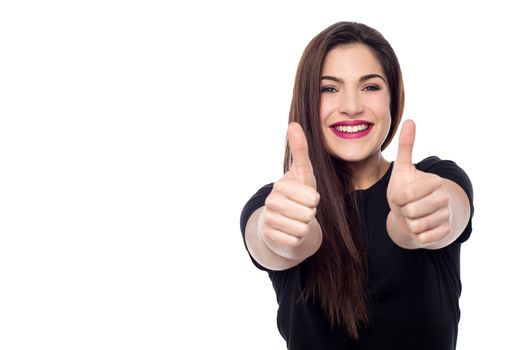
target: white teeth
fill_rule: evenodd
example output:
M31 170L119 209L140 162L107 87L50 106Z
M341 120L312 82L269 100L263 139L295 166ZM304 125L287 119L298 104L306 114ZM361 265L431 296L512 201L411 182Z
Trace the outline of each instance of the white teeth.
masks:
M335 128L337 131L349 133L355 133L369 128L369 125L367 124L361 124L357 125L349 126L350 125L345 126L339 125L341 126L336 126Z

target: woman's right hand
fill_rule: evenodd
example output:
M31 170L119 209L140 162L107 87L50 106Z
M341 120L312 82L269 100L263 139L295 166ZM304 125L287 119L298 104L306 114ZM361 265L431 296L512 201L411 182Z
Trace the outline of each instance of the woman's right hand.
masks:
M264 208L259 218L258 225L258 233L265 244L278 255L291 260L302 260L311 255L321 246L321 230L315 216L320 197L316 189L316 181L309 157L307 140L301 126L294 122L289 125L287 134L290 150L292 154L292 163L290 168L279 181L275 182L272 190L266 199Z

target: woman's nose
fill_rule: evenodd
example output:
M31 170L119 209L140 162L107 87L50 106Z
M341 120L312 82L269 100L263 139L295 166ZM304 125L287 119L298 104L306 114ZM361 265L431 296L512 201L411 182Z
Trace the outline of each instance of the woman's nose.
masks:
M363 104L359 95L359 94L353 91L349 91L341 95L340 104L340 113L345 115L352 116L358 115L362 113L364 109Z

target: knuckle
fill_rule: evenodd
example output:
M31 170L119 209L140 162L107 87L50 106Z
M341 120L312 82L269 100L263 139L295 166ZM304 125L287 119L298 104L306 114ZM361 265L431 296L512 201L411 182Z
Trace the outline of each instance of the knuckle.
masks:
M263 218L263 222L264 226L271 227L273 227L276 223L276 219L274 215L272 215L272 213L268 211L266 211L264 216Z
M413 205L406 205L403 209L405 216L411 218L417 217L417 210L415 206Z
M277 196L271 194L271 195L268 196L265 201L265 206L271 210L276 210L278 206L278 200Z
M414 234L419 232L419 225L417 221L415 220L410 219L406 219L406 224L410 232Z
M445 207L445 208L441 210L440 217L442 220L443 221L449 222L450 214L450 212L449 207Z
M309 231L309 225L305 223L301 222L299 226L299 233L301 237L302 237L306 236Z
M292 237L292 238L289 245L294 248L300 246L304 239L296 237Z
M430 185L440 186L442 183L442 177L439 176L439 175L432 173L426 173L426 179Z
M263 227L261 234L264 240L273 241L273 236L274 238L273 231L267 227Z
M401 206L403 204L402 195L399 193L393 192L388 195L388 202L392 203L397 206Z
M442 205L447 205L449 202L450 198L449 194L445 191L439 191L437 195L438 199L437 197L438 202Z
M280 180L274 183L273 187L273 191L280 192L284 192L284 191L286 187L286 181L283 179Z
M309 212L307 216L307 218L308 222L310 222L314 220L316 216L316 210L315 208L310 210L309 211Z
M421 234L416 236L416 240L422 245L426 245L430 243L431 243L431 239L430 239L429 235Z
M429 178L434 179L434 182L435 180L437 184L441 183L442 179L443 178L438 175L433 173L427 173L429 177Z
M307 190L306 202L305 204L311 207L314 207L318 205L320 197L318 192L315 190L309 187Z
M316 190L313 195L313 205L316 206L319 204L320 200L320 195Z

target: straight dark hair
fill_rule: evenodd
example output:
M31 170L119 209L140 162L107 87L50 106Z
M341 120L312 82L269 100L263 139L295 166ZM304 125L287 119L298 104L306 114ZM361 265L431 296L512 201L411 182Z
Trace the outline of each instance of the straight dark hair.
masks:
M352 175L342 160L333 157L325 147L319 114L320 108L320 82L324 60L328 52L336 46L348 44L364 44L370 48L381 65L386 75L390 96L391 127L381 149L385 149L392 139L400 122L404 104L404 90L400 65L392 47L378 31L361 23L349 22L339 22L332 25L313 38L304 51L297 70L289 118L289 122L298 122L304 130L309 146L309 154L317 181L317 190L321 196L316 217L323 230L323 241L319 250L304 263L308 277L302 295L303 300L318 300L333 327L341 327L353 338L359 338L359 329L368 323L367 280L367 265L358 209L354 196L350 195L353 188ZM292 155L287 144L284 159L284 172L288 171L292 162Z

